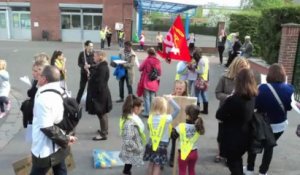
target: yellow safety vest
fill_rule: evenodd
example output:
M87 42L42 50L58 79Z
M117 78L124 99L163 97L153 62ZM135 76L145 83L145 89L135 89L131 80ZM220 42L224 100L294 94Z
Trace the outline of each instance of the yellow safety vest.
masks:
M100 39L105 40L106 35L106 31L100 30Z
M203 59L203 60L205 64L203 72L201 75L198 76L204 79L202 80L208 81L209 66L209 62L207 58L205 57L200 58ZM199 70L200 69L197 65L197 70Z
M124 35L124 32L119 32L119 36L118 37L119 39L123 39Z
M167 118L167 115L165 114L161 116L161 119L157 127L158 128L154 128L153 123L153 118L152 114L150 114L148 119L148 123L150 132L150 138L152 142L152 150L155 151L157 150L160 142L161 141L165 126Z
M197 141L200 135L197 131L194 136L189 139L186 135L186 127L185 123L181 123L178 125L179 129L180 141L180 145L181 159L184 160L185 160L191 151L195 142Z
M120 131L120 135L122 135L124 127L124 125L127 119L125 119L122 117L121 116L119 123ZM144 132L138 127L139 134L142 140L143 145L146 145L146 136ZM131 116L128 116L128 119L131 119Z

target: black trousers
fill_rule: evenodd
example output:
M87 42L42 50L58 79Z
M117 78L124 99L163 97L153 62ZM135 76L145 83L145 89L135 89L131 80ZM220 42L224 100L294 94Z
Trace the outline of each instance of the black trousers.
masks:
M107 44L109 48L111 45L111 37L106 37L107 41Z
M269 148L264 148L263 156L261 166L259 168L259 173L263 174L267 173L270 164L272 159L273 153L273 147L267 147ZM253 171L254 169L255 164L256 154L252 154L248 152L247 164L247 168L249 171ZM275 140L277 141L279 138L283 133L283 130L282 132L276 133L274 133Z
M126 164L124 165L123 174L130 175L131 175L131 171L132 165L130 164Z
M100 44L100 48L103 49L105 45L105 39L101 39Z
M231 173L231 175L243 175L243 166L242 157L238 158L227 158L227 164L229 169Z
M237 56L239 54L235 52L234 53L230 53L229 51L229 57L226 64L226 67L229 67L230 65Z
M80 80L80 84L76 99L77 102L80 103L85 87L88 80L87 74L85 72L81 72Z
M6 103L6 106L9 102L8 97L2 96L0 98L0 109L2 113L6 111L5 110L4 106Z
M129 79L127 71L126 74L123 78L122 77L119 81L119 94L121 99L124 99L124 83L126 80L126 83L128 91L128 95L131 94L133 94L132 86L129 82Z
M225 47L223 46L218 46L219 57L220 63L221 65L223 62L223 54Z

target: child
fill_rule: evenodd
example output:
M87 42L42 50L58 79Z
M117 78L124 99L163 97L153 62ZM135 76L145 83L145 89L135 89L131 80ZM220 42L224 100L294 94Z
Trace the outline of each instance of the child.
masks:
M6 70L7 63L6 62L6 61L1 59L0 62L0 109L1 111L0 118L4 117L6 114L5 107L4 109L4 104L8 105L6 107L7 112L9 109L10 111L10 105L8 97L9 96L10 88L9 78L9 74Z
M200 135L203 135L205 131L203 124L203 121L201 117L199 117L200 111L199 107L195 105L189 105L185 108L185 112L187 116L186 122L185 123L181 123L175 128L177 133L179 134L180 140L180 146L178 159L179 175L186 175L186 169L188 168L189 175L195 175L195 168L196 162L198 158L197 148L195 143L198 141Z
M143 159L144 145L146 142L146 137L144 133L144 125L142 121L138 116L142 110L142 105L143 101L137 97L133 95L129 95L126 99L123 105L122 110L123 112L122 117L120 120L120 130L122 138L122 149L119 156L124 163L125 163L123 171L123 175L131 175L131 170L132 166L143 165Z
M172 95L175 96L188 96L188 86L186 81L182 80L175 80L174 90L173 91Z
M170 130L168 126L172 121L178 114L180 110L180 108L176 102L172 98L168 96L168 102L174 107L174 111L171 115L167 113L167 100L162 97L155 97L153 101L150 113L148 120L148 124L150 132L150 139L146 147L144 158L145 161L149 161L148 171L148 175L160 175L161 168L167 163L167 149L169 140L169 136Z
M173 91L172 95L175 96L188 96L188 88L187 81L181 80L175 80L174 90ZM172 137L171 138L171 146L169 162L169 166L172 167L173 167L175 154L175 149L176 139ZM170 128L172 128L174 129L171 124L170 123Z
M143 51L144 51L144 50L145 36L143 31L140 36L140 42L139 40L140 44L140 50Z

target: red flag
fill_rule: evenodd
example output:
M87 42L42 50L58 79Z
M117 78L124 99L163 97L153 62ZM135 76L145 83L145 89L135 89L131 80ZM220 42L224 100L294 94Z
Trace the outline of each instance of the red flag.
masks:
M180 15L178 15L175 20L173 24L169 30L163 41L163 47L162 51L159 51L158 54L162 57L168 59L172 59L189 62L191 61L191 59L187 45L185 33L182 21Z

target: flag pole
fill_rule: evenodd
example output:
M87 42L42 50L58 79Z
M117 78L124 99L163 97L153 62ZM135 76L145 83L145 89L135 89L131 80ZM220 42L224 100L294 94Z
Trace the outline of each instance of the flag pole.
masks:
M84 68L87 72L87 78L89 78L90 72L88 68L86 70L85 66L87 65L87 61L85 49L84 40L84 34L83 19L83 11L82 9L80 10L81 14L81 19L80 24L81 22L81 40L83 53L84 59L84 64L85 62L84 67Z

